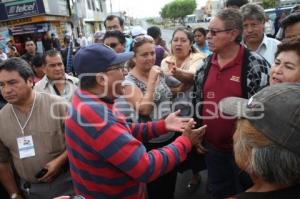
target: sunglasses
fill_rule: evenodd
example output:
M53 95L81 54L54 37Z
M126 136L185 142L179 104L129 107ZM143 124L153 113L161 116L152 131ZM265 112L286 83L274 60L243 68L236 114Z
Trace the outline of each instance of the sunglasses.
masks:
M118 45L118 43L111 43L109 44L105 44L108 46L112 48L116 48Z
M147 35L141 35L139 36L138 36L133 39L132 46L133 48L137 46L138 45L140 45L145 42L154 42L154 40L151 36Z
M208 29L207 32L207 33L211 32L209 33L213 36L215 36L219 33L223 32L227 32L233 30L233 29L218 30L216 30Z

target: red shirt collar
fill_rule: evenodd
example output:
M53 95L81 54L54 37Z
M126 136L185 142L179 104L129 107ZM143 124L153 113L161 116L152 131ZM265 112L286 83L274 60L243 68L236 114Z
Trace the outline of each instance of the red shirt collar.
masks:
M244 48L241 44L240 47L240 48L238 53L236 57L224 66L221 70L231 67L238 66L240 66L242 63L245 49ZM217 54L215 53L214 52L211 63L215 66L218 66L220 69L218 62Z

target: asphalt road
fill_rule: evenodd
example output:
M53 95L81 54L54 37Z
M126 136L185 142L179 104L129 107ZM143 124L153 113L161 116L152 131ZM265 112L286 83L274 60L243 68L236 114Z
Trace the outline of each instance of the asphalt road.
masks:
M201 174L201 182L197 189L194 193L189 193L186 188L187 185L190 179L191 179L192 173L191 171L187 171L183 173L184 174L178 173L176 186L175 195L175 199L211 199L211 197L206 193L207 179L207 172L205 171L203 171L199 174Z

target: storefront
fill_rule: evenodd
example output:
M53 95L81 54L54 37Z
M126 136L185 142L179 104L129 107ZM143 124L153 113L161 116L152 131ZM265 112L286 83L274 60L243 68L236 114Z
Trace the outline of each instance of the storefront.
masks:
M0 13L0 39L1 35L5 35L4 41L12 39L15 43L19 50L21 54L24 53L24 42L29 38L30 38L37 42L38 50L39 52L43 52L42 40L46 34L51 35L49 34L54 33L59 40L63 43L64 34L72 32L71 24L69 22L69 15L67 7L66 1L58 0L54 1L32 0L21 0L16 1L12 1L5 3L0 3L0 8L7 12ZM1 34L6 32L10 34ZM1 45L1 39L0 42Z

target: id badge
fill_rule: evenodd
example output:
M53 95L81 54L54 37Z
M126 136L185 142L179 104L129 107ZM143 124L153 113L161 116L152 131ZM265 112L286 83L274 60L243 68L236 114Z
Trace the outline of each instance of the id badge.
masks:
M35 153L33 140L31 134L30 136L26 136L17 138L17 141L19 153L20 159L31 157L35 156Z

